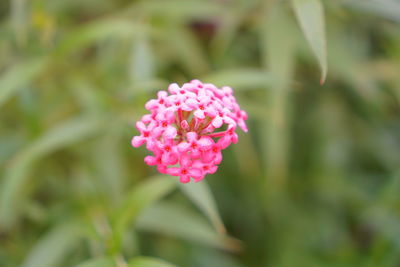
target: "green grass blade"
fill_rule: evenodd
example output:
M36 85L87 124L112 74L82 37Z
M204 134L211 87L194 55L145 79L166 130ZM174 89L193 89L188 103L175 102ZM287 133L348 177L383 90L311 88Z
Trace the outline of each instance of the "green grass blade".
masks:
M367 12L374 15L380 16L387 19L394 21L398 23L400 22L400 2L395 0L366 0L362 1L354 0L344 1L344 4L349 7L355 9Z
M84 48L89 45L95 43L105 40L109 38L131 38L133 35L146 30L144 26L139 25L135 24L130 21L121 19L110 19L108 20L103 20L95 21L73 30L66 36L57 49L56 52L59 55L66 55L74 51Z
M136 257L130 260L129 263L129 267L173 267L176 266L172 264L160 259L152 257L146 257L140 256L142 257Z
M112 224L114 232L114 238L111 250L114 252L119 249L123 235L129 224L134 222L141 212L172 191L177 186L173 178L160 175L154 178L149 179L140 184L132 190L132 192L128 194L126 198L122 203L120 207L112 217Z
M49 154L54 151L85 139L97 132L101 126L100 122L89 117L78 117L62 123L50 130L19 153L14 159L6 171L0 187L0 226L7 228L11 227L18 215L22 197L21 192L27 179L33 163L37 161L42 157Z
M208 72L210 69L209 63L205 54L201 46L196 40L194 35L189 31L182 27L178 27L174 25L168 28L168 32L166 38L171 52L173 52L176 59L193 77L198 77L198 76ZM181 40L178 42L175 40Z
M79 242L83 235L83 231L79 224L75 222L76 223L70 223L59 225L43 236L32 249L24 261L21 267L46 267L61 266L61 264L65 258L73 249L75 245Z
M208 18L214 15L219 15L223 10L223 6L219 3L208 1L182 0L172 0L167 2L163 1L145 1L139 2L132 7L132 10L143 14L148 14L151 16L161 16L166 17L171 20L178 20L182 21L189 20L193 18Z
M202 82L213 83L219 86L230 86L236 90L245 89L258 89L263 88L267 85L273 83L273 77L265 72L264 70L259 69L243 68L238 69L224 70L214 72L202 78Z
M321 77L321 85L325 82L328 67L327 66L327 56L325 26L324 9L322 4L320 0L292 0L295 13L299 22L301 28L306 38L314 53L317 58L322 72Z
M135 41L134 41L132 49L132 56L130 70L131 77L134 83L141 82L145 82L153 79L155 71L155 66L152 48L150 43L146 36L142 36Z
M216 204L209 186L205 180L197 183L179 184L181 189L184 193L209 219L217 231L222 234L226 234L226 230L224 225L219 214Z
M265 166L267 183L267 190L271 195L279 195L285 191L288 177L288 161L289 157L288 153L289 143L289 113L291 108L291 104L289 100L290 84L293 75L295 54L297 41L296 36L296 26L293 22L287 11L281 7L279 7L271 12L270 16L266 16L262 41L265 68L273 75L274 79L273 85L268 93L265 101L267 106L268 111L264 116L261 130L262 134L265 138L263 150L266 156Z
M115 261L112 259L107 257L103 257L101 258L91 259L77 265L76 267L116 267Z
M30 83L39 75L46 65L47 61L46 58L37 58L18 63L17 63L4 74L0 78L0 107L7 101L19 90L23 88L26 84Z
M237 240L221 234L217 233L213 229L202 217L188 209L173 203L159 203L144 211L137 220L137 229L152 232L163 234L202 244L216 248L232 251L236 251L240 250L240 242Z

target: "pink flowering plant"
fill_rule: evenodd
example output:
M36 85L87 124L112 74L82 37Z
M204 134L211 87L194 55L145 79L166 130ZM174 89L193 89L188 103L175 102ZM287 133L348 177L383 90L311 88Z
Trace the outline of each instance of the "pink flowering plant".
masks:
M233 143L237 143L238 137L235 131L238 125L243 131L248 132L245 122L247 115L237 103L231 88L226 86L219 88L212 84L203 83L198 80L193 80L180 87L175 83L169 85L168 90L170 94L165 91L159 91L156 98L147 102L145 108L151 112L145 115L135 125L141 134L132 138L132 146L138 147L146 143L146 148L154 154L146 156L144 160L148 165L156 166L160 173L167 174L180 177L180 182L189 183L192 177L195 182L202 180L206 175L215 173L222 160L222 155L221 151Z

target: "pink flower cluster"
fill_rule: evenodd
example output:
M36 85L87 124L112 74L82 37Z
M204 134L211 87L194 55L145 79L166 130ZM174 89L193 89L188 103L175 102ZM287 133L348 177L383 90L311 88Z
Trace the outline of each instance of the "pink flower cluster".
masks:
M138 147L146 143L147 149L153 152L154 156L146 156L144 160L148 165L156 165L159 172L175 176L179 176L182 183L188 183L192 177L196 183L203 179L205 175L215 173L222 160L221 150L238 141L238 137L235 132L237 125L247 132L247 128L245 122L247 115L237 103L231 88L226 86L220 89L212 84L204 84L198 80L194 80L180 87L175 83L169 85L168 91L170 95L165 91L158 91L158 98L148 101L144 107L152 113L144 115L135 125L141 134L132 138L132 146Z

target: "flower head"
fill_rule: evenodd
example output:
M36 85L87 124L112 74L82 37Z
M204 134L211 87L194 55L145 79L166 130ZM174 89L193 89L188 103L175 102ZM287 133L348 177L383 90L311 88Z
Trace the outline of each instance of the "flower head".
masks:
M180 177L182 183L190 182L192 177L196 183L209 174L215 173L222 160L221 150L238 141L238 136L235 131L238 126L247 133L247 128L245 122L247 115L237 103L231 88L226 86L220 89L212 84L204 84L197 80L186 83L181 87L174 83L168 86L169 95L166 91L159 91L156 98L147 102L145 108L151 112L143 116L141 120L136 123L136 127L141 134L132 138L132 146L138 147L146 143L146 148L155 155L145 157L145 163L152 166L157 166L158 171L162 173Z

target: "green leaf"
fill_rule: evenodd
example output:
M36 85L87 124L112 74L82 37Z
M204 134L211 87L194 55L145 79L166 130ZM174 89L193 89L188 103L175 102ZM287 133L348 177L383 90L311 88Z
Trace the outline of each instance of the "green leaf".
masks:
M218 212L215 201L212 195L212 193L206 181L204 180L197 183L190 183L186 184L178 183L181 189L188 197L195 204L196 204L209 219L219 233L223 234L227 233L225 227Z
M56 227L42 237L32 249L24 261L21 267L46 267L61 266L61 264L66 257L80 240L82 238L83 232L79 223L74 222L60 225Z
M251 69L238 69L226 70L215 72L202 78L202 81L206 82L213 83L219 86L229 86L235 89L256 89L265 88L266 85L271 84L273 79L271 75L266 73L264 70L256 69Z
M99 120L92 119L91 117L78 117L62 123L47 132L23 150L14 158L6 171L0 187L0 225L7 228L12 226L18 216L18 212L22 201L20 193L22 189L34 162L58 149L62 148L87 138L97 132L100 128L101 124Z
M27 1L15 0L11 1L10 2L10 18L12 27L15 34L16 39L17 43L20 47L24 47L26 44L28 37L29 20L28 3Z
M210 68L209 63L203 49L200 45L196 40L194 35L189 31L185 28L174 25L168 29L165 38L166 38L171 51L180 63L188 72L195 77L203 74L208 72ZM175 41L179 39L179 42Z
M324 8L320 0L292 0L293 5L295 13L299 22L301 28L307 40L319 62L322 73L321 78L321 85L325 81L327 73L327 60L325 28Z
M44 68L47 62L46 58L37 58L35 59L28 60L25 62L17 63L6 72L0 78L0 107L8 100L19 90L23 88L27 84L37 77Z
M190 241L196 242L213 247L233 251L240 250L240 242L237 240L227 236L215 232L205 219L192 211L177 204L164 202L154 205L141 214L137 220L136 229L164 234Z
M179 20L183 21L187 20L189 21L195 18L199 19L204 18L204 19L211 18L214 16L220 15L224 10L224 6L216 2L208 1L184 0L171 0L169 1L142 1L132 6L132 10L137 12L140 14L147 14L153 17L160 16L167 17L171 21Z
M276 87L283 88L288 87L288 86L292 79L294 61L297 42L296 35L296 26L292 21L288 13L283 7L277 6L279 7L275 9L270 13L266 14L263 29L261 43L263 50L263 64L270 74L272 78L270 81L275 90ZM269 95L267 99L271 99Z
M119 203L123 196L125 189L125 185L128 175L125 164L124 157L125 157L122 153L122 148L125 144L125 140L122 140L122 128L125 129L117 118L114 121L109 123L110 128L105 131L103 136L98 139L92 150L92 156L96 173L99 179L96 181L101 183L101 190L108 194L110 203Z
M80 27L77 29L69 33L61 43L56 52L60 55L64 55L69 53L83 48L91 44L96 43L109 38L131 38L133 35L147 30L144 25L139 25L135 24L128 20L118 19L110 19L108 20L101 20L92 22Z
M291 108L290 94L289 93L291 88L290 84L292 80L294 69L294 61L297 42L296 33L296 26L293 22L291 17L282 5L279 5L265 16L264 29L262 37L263 59L265 67L274 76L273 85L267 95L264 104L268 110L264 115L263 122L260 129L265 141L262 143L265 156L265 165L267 183L268 197L279 195L284 191L287 178L288 162L288 145L289 137L287 134L289 131L289 112ZM275 199L267 203L275 203Z
M366 0L362 1L356 0L349 0L342 3L352 8L357 9L368 12L368 13L376 15L394 21L398 23L400 22L400 2L393 0Z
M134 83L138 82L142 82L151 80L154 76L155 65L151 45L149 41L146 37L147 36L143 36L133 43L132 51L131 68L130 73Z
M112 250L119 249L123 235L129 224L135 221L139 214L154 203L169 193L176 188L176 184L173 178L171 177L161 175L153 178L149 179L135 187L123 202L120 208L116 212L112 218L112 224L114 231L114 238L112 246L111 245Z
M246 19L247 8L242 8L244 7L240 5L233 7L224 7L224 11L219 13L220 21L218 27L218 29L215 33L213 38L210 44L210 51L213 58L219 61L224 59L230 56L228 50L231 46L234 40L238 40L236 38L241 35L240 31L241 27Z
M106 257L102 257L102 258L91 259L82 263L79 264L75 267L113 267L117 266L114 260L110 258Z
M129 267L173 267L176 266L172 264L160 259L151 257L147 257L139 256L141 257L136 257L130 260L129 263Z

